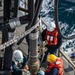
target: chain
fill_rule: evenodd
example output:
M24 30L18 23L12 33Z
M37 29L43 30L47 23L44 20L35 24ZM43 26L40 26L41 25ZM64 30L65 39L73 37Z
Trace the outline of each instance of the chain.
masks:
M1 45L0 46L0 50L4 49L9 46L17 42L22 38L24 37L32 31L38 26L40 25L38 23L26 31L22 33L18 36L14 36L14 38L8 41Z

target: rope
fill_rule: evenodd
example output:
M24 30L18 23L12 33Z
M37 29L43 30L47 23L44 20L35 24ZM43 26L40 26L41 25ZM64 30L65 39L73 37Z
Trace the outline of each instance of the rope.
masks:
M22 33L18 36L16 36L12 39L8 41L1 45L0 46L0 50L4 49L9 46L17 42L22 38L24 37L36 28L39 24L37 22L37 24L33 26L29 29L26 31Z

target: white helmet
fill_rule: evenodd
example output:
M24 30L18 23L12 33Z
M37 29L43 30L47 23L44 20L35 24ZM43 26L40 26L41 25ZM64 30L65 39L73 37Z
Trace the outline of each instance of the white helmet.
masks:
M55 22L51 22L49 26L47 28L48 31L52 32L56 27L57 26L53 23Z
M19 63L23 62L23 53L19 50L15 50L13 54L13 61L16 62L17 61Z

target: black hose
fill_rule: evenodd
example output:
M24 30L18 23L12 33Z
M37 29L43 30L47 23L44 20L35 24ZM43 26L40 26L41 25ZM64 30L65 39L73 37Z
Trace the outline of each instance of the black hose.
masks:
M62 34L58 23L59 19L58 21L58 0L55 0L54 5L54 9L55 13L54 11L55 17L55 21L56 27L60 36L64 39L69 40L74 39L75 38L75 34L71 36L67 37Z
M39 14L43 0L38 0L37 3L36 7L35 14L34 14L32 19L28 26L31 26L28 28L31 28L34 24L35 26L36 20L37 22L37 18ZM19 45L22 41L23 41L24 37L23 38L19 40L17 44Z
M18 46L24 39L24 37L20 39L17 43ZM36 2L36 7L38 7L39 0ZM32 22L30 22L28 26L29 26L28 28L28 30L31 26L30 24ZM27 36L26 38L28 38ZM37 9L36 8L36 10L37 10ZM36 12L35 11L35 13L36 13ZM32 17L32 19L33 19L33 18Z
M31 26L35 25L36 22L39 14L40 12L41 7L43 0L38 0L37 6L36 7L35 14L34 14L32 19L30 23L30 27L33 27Z

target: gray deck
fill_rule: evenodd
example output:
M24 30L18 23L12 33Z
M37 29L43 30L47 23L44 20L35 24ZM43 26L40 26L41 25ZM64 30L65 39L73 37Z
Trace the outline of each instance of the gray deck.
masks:
M65 59L66 58L63 58L64 62L64 75L75 75L74 72L74 70L73 69ZM28 47L26 43L21 43L19 47L20 49L26 52L27 55L27 49Z
M75 75L74 72L73 68L69 65L68 61L66 61L66 59L62 57L64 61L64 75ZM23 41L19 46L20 49L24 51L27 56L28 49L28 46L25 40L25 38ZM18 35L19 34L24 31L24 29L23 25L21 29L20 27L21 32L19 33L17 30Z

